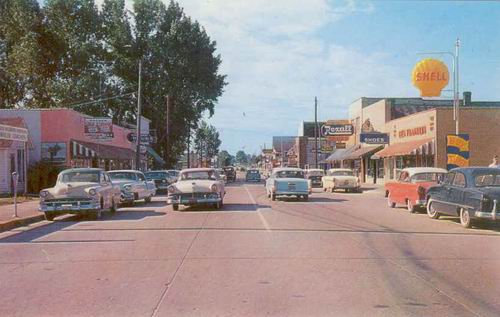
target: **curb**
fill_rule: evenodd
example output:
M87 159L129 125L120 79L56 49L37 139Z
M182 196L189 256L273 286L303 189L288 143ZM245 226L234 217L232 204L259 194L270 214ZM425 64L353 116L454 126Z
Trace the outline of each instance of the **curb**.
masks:
M45 220L44 214L40 214L42 215L28 216L30 217L20 218L13 218L12 220L0 223L0 232L11 230L11 229L22 226Z

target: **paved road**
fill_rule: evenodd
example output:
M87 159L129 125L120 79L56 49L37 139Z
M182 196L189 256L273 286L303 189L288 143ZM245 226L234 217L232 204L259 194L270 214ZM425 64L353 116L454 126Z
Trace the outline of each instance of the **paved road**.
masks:
M485 226L479 229L465 230L454 220L431 220L424 214L411 215L403 209L391 209L387 207L380 191L368 190L361 194L327 193L315 192L308 202L282 201L270 202L265 195L263 184L236 183L228 187L224 210L185 209L175 213L160 196L152 203L122 210L99 221L78 220L70 216L52 223L45 222L0 234L0 316L353 316L500 316L500 230L498 226Z

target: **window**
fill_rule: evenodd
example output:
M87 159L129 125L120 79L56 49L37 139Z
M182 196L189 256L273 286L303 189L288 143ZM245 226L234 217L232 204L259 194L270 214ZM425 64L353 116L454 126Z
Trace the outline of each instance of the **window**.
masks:
M460 173L456 173L456 175L453 181L453 185L456 186L461 187L465 187L466 183L465 177L464 174Z
M100 173L100 183L106 182L106 179L104 173Z
M500 174L492 173L487 173L489 174L485 174L477 175L475 178L475 186L478 187L500 186Z
M454 182L453 181L455 174L454 172L450 172L446 177L444 183L450 185Z
M421 182L437 182L443 179L443 178L445 174L441 173L419 173L412 176L411 181L412 183Z
M18 176L20 181L24 181L24 173L25 175L24 166L24 150L20 149L18 149L17 152L17 168Z

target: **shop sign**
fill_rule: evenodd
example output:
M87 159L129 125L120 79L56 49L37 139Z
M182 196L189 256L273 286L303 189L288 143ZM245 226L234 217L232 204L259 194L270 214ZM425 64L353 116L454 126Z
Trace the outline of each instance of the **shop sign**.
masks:
M470 142L468 134L461 134L457 135L453 134L449 134L446 138L446 142L447 146L446 148L447 152L447 169L449 170L453 168L460 167L469 167L470 149Z
M96 139L111 139L114 137L112 119L110 118L85 118L84 129L84 133L90 137Z
M346 143L336 143L335 148L338 149L346 149Z
M385 133L361 133L360 136L360 141L361 143L372 144L389 144L389 135Z
M321 149L321 153L329 153L333 152L333 146L331 145L322 145Z
M398 134L399 138L402 138L416 136L424 135L427 133L427 129L426 126L422 126L413 128L408 129L400 130Z
M443 88L446 87L449 81L449 72L447 66L442 61L431 58L427 58L416 64L413 70L412 77L413 85L417 87L420 91L420 95L423 97L439 97Z
M338 136L349 136L353 134L354 132L353 125L349 124L324 124L323 126L322 124L320 131L321 131L321 135L325 137Z
M325 138L329 141L336 142L347 142L349 140L350 136L328 136Z
M0 124L0 139L10 140L15 141L27 142L28 140L28 130L24 128L20 128L7 125L4 125Z
M141 142L142 144L146 144L153 143L152 137L148 134L141 134ZM127 140L130 142L136 143L137 138L137 134L132 132L127 135Z
M41 159L45 161L53 162L57 162L61 163L66 161L67 148L65 142L46 142L41 144Z

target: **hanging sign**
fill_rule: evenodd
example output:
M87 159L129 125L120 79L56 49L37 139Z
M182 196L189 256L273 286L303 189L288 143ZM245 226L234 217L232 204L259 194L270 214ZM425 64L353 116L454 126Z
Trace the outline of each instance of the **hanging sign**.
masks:
M447 66L441 61L436 59L428 58L416 64L412 73L412 79L413 85L417 87L420 91L420 95L423 97L437 97L441 95L441 91L446 87L449 81L449 72Z
M97 139L111 139L114 137L112 119L110 118L85 118L84 127L84 133L90 137Z
M24 128L20 128L7 125L4 125L0 124L0 139L10 140L15 141L27 142L28 140L28 130Z

